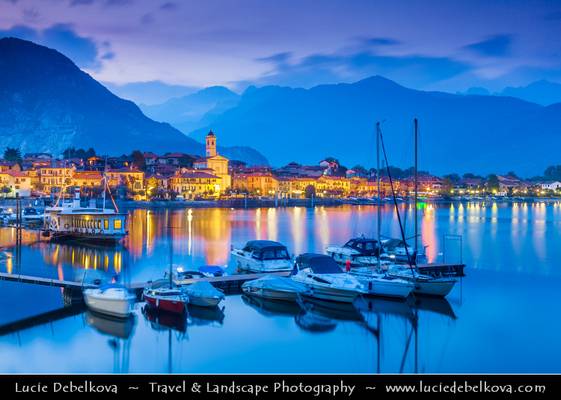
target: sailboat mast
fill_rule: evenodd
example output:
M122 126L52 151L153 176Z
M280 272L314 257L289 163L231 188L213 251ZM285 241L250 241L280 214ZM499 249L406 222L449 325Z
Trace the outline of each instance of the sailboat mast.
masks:
M107 173L106 175L107 169L107 157L105 157L104 172L103 177L104 185L102 197L103 201L103 205L102 206L103 212L105 212L106 194L107 186L108 186L107 179Z
M418 248L418 119L414 117L414 251L416 255Z
M377 238L379 250L378 251L377 266L380 271L381 265L380 257L381 255L381 195L380 191L381 187L380 182L380 122L376 122L376 165L377 187Z
M168 233L169 241L169 268L169 282L170 290L173 286L172 267L173 261L173 250L172 235L171 226L167 229L169 229L169 235ZM169 213L168 215L168 220L169 218Z

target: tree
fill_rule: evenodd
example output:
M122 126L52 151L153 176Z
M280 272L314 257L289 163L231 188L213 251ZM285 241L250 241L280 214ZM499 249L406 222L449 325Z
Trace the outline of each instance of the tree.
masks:
M451 183L455 184L459 182L461 179L459 175L455 173L451 173L453 174L444 175L443 177L444 179L448 179Z
M500 183L498 178L496 174L491 174L487 176L486 186L488 190L499 190L500 186Z
M361 165L356 165L350 169L354 170L354 171L358 174L362 176L366 176L369 174L366 168Z
M134 150L131 154L132 162L133 165L140 170L144 171L146 168L146 163L145 158L142 152L138 150Z
M305 196L306 198L310 198L315 197L316 191L315 187L312 185L307 185L305 189Z
M8 161L14 162L21 163L22 159L21 152L19 148L13 148L7 147L4 152L4 154L3 158Z
M548 179L549 180L561 180L561 165L556 165L552 166L548 166L544 172L544 178Z

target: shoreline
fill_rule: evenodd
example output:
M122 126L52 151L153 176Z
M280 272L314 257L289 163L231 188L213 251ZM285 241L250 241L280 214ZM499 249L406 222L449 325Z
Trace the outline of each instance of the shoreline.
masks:
M117 205L121 208L128 209L161 209L206 208L226 208L239 209L262 208L291 207L337 207L345 205L364 206L377 206L376 200L330 199L319 198L313 199L249 199L205 200L154 200L150 201L128 200L116 200ZM491 202L500 203L529 203L540 202L551 203L561 201L561 197L528 197L522 198L503 197L473 198L452 198L448 199L438 198L427 198L419 199L419 203L432 204L450 204L476 202L481 203ZM47 205L44 198L21 198L21 207L36 207L41 208ZM0 207L15 207L17 202L15 198L0 199ZM413 204L413 199L399 200L398 204ZM384 199L382 205L393 205L393 201Z

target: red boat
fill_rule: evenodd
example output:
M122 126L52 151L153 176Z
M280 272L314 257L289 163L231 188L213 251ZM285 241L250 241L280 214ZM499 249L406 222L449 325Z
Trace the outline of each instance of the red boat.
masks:
M188 298L179 288L161 287L159 288L145 288L143 294L144 299L149 306L158 310L168 312L181 314L185 312L187 308Z

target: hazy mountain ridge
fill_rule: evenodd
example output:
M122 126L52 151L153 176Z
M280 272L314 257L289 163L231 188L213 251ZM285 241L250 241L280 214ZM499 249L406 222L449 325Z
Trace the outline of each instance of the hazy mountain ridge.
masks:
M294 160L314 164L326 156L335 156L348 166L359 164L370 166L375 164L375 143L374 129L376 121L386 120L383 126L391 163L407 166L412 162L412 119L418 116L420 123L420 158L422 168L437 173L474 171L480 173L514 171L528 175L541 173L547 165L559 163L559 157L550 149L561 144L561 129L555 121L561 118L561 107L554 106L546 107L511 97L475 95L459 95L441 92L427 92L406 88L385 78L376 76L351 84L322 85L309 89L297 89L275 86L258 88L250 87L243 93L238 105L218 116L209 125L222 133L223 144L243 141L265 154L273 165L280 165ZM192 132L192 137L201 138L207 127Z
M213 116L220 114L231 108L236 106L239 102L240 96L225 87L219 86L212 86L185 96L172 98L161 104L153 105L139 105L146 115L155 120L168 122L185 134L204 126L212 121Z
M59 155L66 147L94 147L98 153L121 154L137 149L156 152L179 151L195 154L204 154L204 145L184 135L167 123L156 122L145 116L133 102L119 98L76 66L71 60L54 50L15 38L0 39L0 138L4 146L19 147L24 152L44 151ZM253 149L236 147L235 151L238 156L244 155L243 160L252 164L266 164L267 160ZM220 150L227 157L229 149L223 146Z

